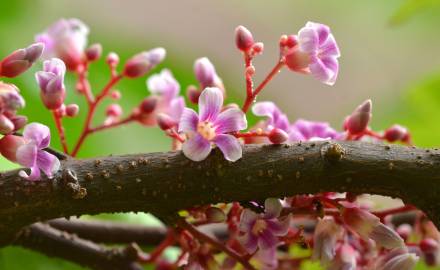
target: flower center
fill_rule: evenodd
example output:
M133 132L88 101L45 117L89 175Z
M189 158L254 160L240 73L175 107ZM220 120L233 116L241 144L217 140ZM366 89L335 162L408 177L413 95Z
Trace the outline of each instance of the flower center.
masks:
M207 121L203 121L205 122L199 122L197 128L197 132L203 137L207 140L211 141L212 140L216 137L216 133L213 124Z
M267 227L267 223L262 219L258 219L255 223L253 227L252 228L252 233L255 235L260 235Z

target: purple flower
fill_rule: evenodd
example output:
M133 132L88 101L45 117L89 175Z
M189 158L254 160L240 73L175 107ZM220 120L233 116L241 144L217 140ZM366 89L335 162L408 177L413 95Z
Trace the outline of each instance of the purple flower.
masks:
M335 82L338 74L339 66L338 59L340 56L340 52L334 37L330 32L330 28L326 25L312 22L308 22L298 33L297 38L298 45L293 48L286 55L286 65L293 71L305 73L310 73L317 79L326 84L333 85Z
M89 33L89 29L83 22L78 19L73 18L71 19L61 19L56 22L46 29L46 31L36 36L36 41L44 43L45 47L43 55L44 59L48 59L55 57L62 59L69 70L75 70L78 66L82 62L85 48L87 44L87 37Z
M302 119L298 119L290 128L289 133L289 141L307 141L312 140L333 139L337 139L341 138L342 134L338 132L331 128L329 124L325 122L320 122L310 121Z
M188 138L184 143L182 147L183 153L190 159L194 161L200 161L205 159L210 153L213 144L220 148L227 160L235 161L241 158L242 154L242 149L238 139L228 133L242 130L247 128L247 121L243 112L237 108L230 108L222 112L223 100L223 95L220 89L216 88L206 88L201 94L199 98L199 115L194 110L187 108L184 109L179 126L179 132L185 132Z
M66 67L63 61L57 58L53 58L50 60L44 61L43 67L43 71L37 72L35 76L41 90L40 95L44 104L47 108L51 110L55 110L59 108L64 102L65 98L65 93L64 78L66 70Z
M49 146L50 142L50 131L48 127L38 123L31 123L24 128L23 137L25 143L18 148L16 154L17 162L21 165L31 169L31 174L29 175L24 171L20 171L20 176L26 179L34 181L40 179L40 170L46 174L49 179L60 169L60 163L57 157L43 150L45 148Z
M275 128L277 128L287 132L290 130L289 121L286 115L272 102L257 102L252 108L252 112L257 116L267 117L267 121L265 122L266 130L269 131Z
M275 257L275 252L268 252L268 250L274 251L279 241L278 237L286 235L288 231L290 223L290 216L282 220L278 219L282 210L282 206L279 200L274 198L270 198L265 201L265 214L258 214L248 209L245 209L242 214L240 219L239 230L244 234L238 239L249 254L253 254L258 249L266 251L264 255L271 254ZM270 261L268 257L265 261Z

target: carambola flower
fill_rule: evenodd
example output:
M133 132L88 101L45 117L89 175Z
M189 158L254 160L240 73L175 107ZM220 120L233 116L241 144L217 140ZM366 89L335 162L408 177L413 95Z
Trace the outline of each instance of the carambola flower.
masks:
M247 128L247 121L243 112L237 108L230 108L222 111L223 101L223 95L220 89L216 88L206 88L201 94L199 98L199 115L193 109L185 108L179 124L179 132L185 133L188 139L183 144L182 149L185 156L194 161L200 161L205 159L211 151L213 144L220 148L227 160L235 161L241 158L242 154L242 148L238 139L229 133L239 131Z
M44 62L43 67L43 71L37 72L35 76L41 90L40 95L43 102L46 107L50 110L55 110L59 108L64 102L66 93L64 83L64 78L66 70L66 67L63 61L57 58L53 58Z

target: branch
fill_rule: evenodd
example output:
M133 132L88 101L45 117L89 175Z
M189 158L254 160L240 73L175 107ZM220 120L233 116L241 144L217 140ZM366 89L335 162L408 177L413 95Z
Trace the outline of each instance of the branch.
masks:
M226 161L218 150L201 162L193 162L184 157L180 151L173 152L118 156L82 160L68 159L62 161L61 170L52 180L45 179L35 183L25 181L18 176L18 170L7 172L0 176L0 243L5 245L11 242L21 227L42 220L48 220L60 217L107 212L116 212L139 211L150 212L168 222L175 222L166 218L174 215L176 211L194 206L221 202L263 200L268 197L280 197L327 191L361 193L371 193L397 197L422 209L436 224L440 226L440 151L392 145L393 146L360 142L310 142L291 145L249 145L244 147L243 158L233 163Z
M57 257L74 262L87 267L98 270L107 270L111 269L116 270L122 269L133 270L139 270L144 269L136 262L138 249L133 245L124 249L120 248L105 248L92 242L79 238L74 235L60 231L42 223L36 223L22 230L18 236L14 244L40 252L51 257Z

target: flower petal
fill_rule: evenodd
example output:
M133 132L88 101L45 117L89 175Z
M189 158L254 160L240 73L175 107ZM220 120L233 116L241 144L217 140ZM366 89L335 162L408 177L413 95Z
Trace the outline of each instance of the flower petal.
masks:
M30 141L32 142L23 145L18 148L16 154L16 158L18 163L23 166L30 168L34 166L35 166L37 158L37 153L38 149L35 143L36 142Z
M280 200L276 198L269 198L265 200L265 218L270 219L279 217L280 213L281 213L282 207Z
M19 171L19 176L20 176L25 179L32 181L34 181L39 180L41 175L40 170L37 166L35 166L30 168L31 172L29 175L23 170Z
M211 151L211 146L210 142L205 139L199 134L198 133L194 135L194 136L183 143L182 148L184 155L190 159L194 161L202 161L208 156Z
M50 140L50 131L48 127L44 125L37 123L33 123L29 124L24 128L23 137L26 140L33 140L38 148L45 148L49 146Z
M330 28L326 25L320 23L310 22L310 21L306 23L306 27L314 28L315 30L316 31L317 31L319 39L319 43L320 45L327 40L328 37L330 33Z
M215 120L220 112L223 104L223 95L220 89L213 87L209 87L203 90L199 98L199 112L201 121L206 121Z
M180 86L179 84L168 69L163 69L159 74L155 74L149 77L147 81L147 86L151 93L156 94L162 95L167 98L171 99L175 98L178 94L180 90Z
M319 44L319 38L318 34L316 30L310 27L304 27L299 31L298 36L299 46L301 51L311 54L315 54L317 52Z
M60 162L57 157L43 150L39 150L37 154L37 159L36 163L38 168L39 168L46 174L48 178L52 178L53 174L57 172L59 170L60 166Z
M273 235L271 231L266 229L259 235L259 239L258 244L260 248L264 250L268 249L272 249L276 246L278 242L278 238L277 237Z
M315 78L324 83L329 85L333 85L335 82L337 74L334 72L338 71L334 69L334 66L331 66L330 68L326 66L326 63L317 57L312 57L311 60L309 67L312 74Z
M276 105L273 102L267 101L263 102L257 102L252 108L252 112L257 116L264 116L266 117L273 118L273 112L277 109Z
M235 131L239 131L247 128L247 120L245 115L240 109L236 108L232 108L224 111L219 114L218 117L213 124L216 128L216 132L217 134L221 134Z
M219 148L222 152L225 158L226 159L230 161L236 161L242 157L242 148L240 143L238 139L231 135L225 134L220 134L215 137L214 142Z
M170 116L177 122L179 121L182 115L185 108L185 101L183 97L178 97L171 100L169 108L169 116Z
M239 230L243 232L250 232L256 220L258 219L259 215L251 210L245 208L241 215L240 219Z
M333 35L331 34L330 34L325 42L321 45L320 50L320 55L324 57L326 57L330 56L335 57L335 58L340 57L340 51L337 44L335 39Z
M291 216L287 216L287 217L281 220L266 220L267 225L274 235L278 236L282 236L286 235L289 229L290 225L290 220Z
M326 58L322 58L321 60L325 66L333 72L333 76L326 82L327 84L332 85L335 83L338 76L339 68L339 64L336 58L334 57L324 57Z
M197 130L197 126L199 121L199 117L195 111L191 109L187 108L185 108L180 119L178 132L196 132Z
M250 232L238 237L238 239L239 241L249 254L253 254L257 249L258 243L258 237Z

